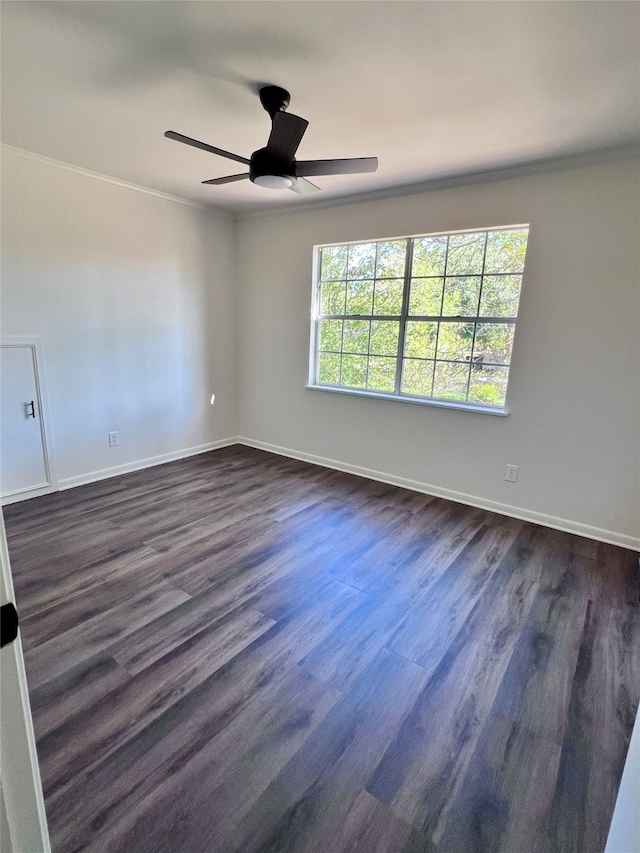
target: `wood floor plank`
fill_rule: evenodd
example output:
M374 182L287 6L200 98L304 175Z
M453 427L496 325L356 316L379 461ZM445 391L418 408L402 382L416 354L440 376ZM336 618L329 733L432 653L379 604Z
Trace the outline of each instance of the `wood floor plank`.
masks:
M455 635L464 624L485 585L501 562L517 534L517 527L480 528L473 538L446 569L434 585L411 606L406 616L389 642L389 648L406 657L425 666L432 666L440 660ZM430 624L430 631L425 633L424 624Z
M328 853L387 853L392 850L401 853L423 853L428 847L428 841L412 827L398 818L385 806L365 791L362 791L343 821L338 827L332 827L324 840L322 849Z
M33 571L24 579L17 578L16 602L22 616L26 618L52 607L73 595L83 593L90 595L93 588L109 579L120 578L133 574L143 578L145 584L151 575L155 578L161 578L160 572L156 570L157 554L145 546L129 543L124 547L107 554L101 558L95 558L94 553L89 554L85 564L70 565L62 561L57 573L50 575Z
M273 621L256 611L243 609L242 615L228 614L193 636L138 675L111 693L112 703L98 702L81 714L75 714L37 743L44 791L48 792L67 782L83 769L114 750L136 734L187 693L191 691L273 625Z
M640 693L640 635L636 553L375 481L237 445L5 507L48 822L55 853L427 853L602 853Z
M151 587L144 589L127 602L100 613L25 653L25 664L29 686L34 689L106 648L115 641L190 599L187 594L160 581Z
M50 680L38 688L30 690L30 700L36 737L39 741L47 734L62 725L69 719L80 714L101 701L109 701L113 692L130 680L130 675L114 659L103 651L69 669L56 678Z
M615 609L603 604L590 601L588 605L568 713L555 794L549 817L549 831L556 848L580 850L589 853L602 850L606 841L608 823L613 812L620 775L640 697L640 690L632 674L640 672L640 622L636 608L631 608L622 624Z
M154 507L150 508L144 504L134 509L123 507L119 508L119 512L112 515L112 523L124 532L128 538L149 543L158 550L167 550L167 546L176 532L188 524L199 526L205 533L214 533L218 529L224 529L241 520L255 514L255 501L246 496L237 506L229 507L230 494L226 493L223 497L211 494L210 490L203 488L196 492L190 491L186 495L178 493L158 496Z
M300 662L301 666L340 689L347 687L371 661L403 622L410 602L419 594L424 594L468 543L469 539L480 525L478 517L470 523L471 513L461 515L449 502L439 501L429 504L429 525L425 524L422 511L412 523L404 523L401 530L394 530L359 558L345 566L342 562L336 574L343 579L350 581L358 588L366 588L370 593L361 606Z
M120 528L110 523L101 526L100 531L88 529L91 539L85 538L82 526L76 528L71 536L62 538L57 544L46 540L39 540L31 545L15 549L16 557L12 564L16 563L16 574L20 576L23 564L40 566L37 577L25 578L22 588L29 588L29 581L43 583L54 577L61 577L108 559L131 549L131 540L127 540Z
M360 593L336 583L332 591L328 589L322 605L305 614L305 619L276 624L197 686L177 697L172 693L173 702L162 705L153 693L146 699L136 699L141 689L125 689L115 707L122 709L115 733L113 716L106 716L102 707L96 709L93 720L83 717L81 723L92 740L89 751L91 755L103 753L103 759L79 773L86 751L80 744L77 748L77 764L57 785L48 802L48 813L63 837L77 828L78 822L74 817L78 808L84 813L88 792L96 784L103 814L110 815L111 806L106 790L108 779L113 784L115 804L120 803L123 790L139 788L141 779L157 779L159 767L170 776L223 731L250 706L259 714L266 708L282 713L289 687L282 695L275 695L283 682L290 684L291 670L317 637L330 630L361 598ZM165 685L171 676L160 662L138 677L149 690L167 690ZM54 757L63 751L69 764L69 750L75 747L77 726L74 721L63 733L64 741L45 744ZM184 669L183 660L177 660L175 680ZM215 659L207 654L206 660L215 666ZM136 727L128 732L121 730L123 726ZM190 676L203 675L199 669ZM138 702L131 710L129 701Z
M560 745L564 736L568 709L583 631L588 600L570 576L572 569L568 553L553 547L553 536L551 540L548 555L542 564L539 584L531 610L523 627L496 698L495 711L516 722L524 729L540 737L546 737ZM546 533L540 530L539 541L547 538Z
M162 569L163 575L175 585L183 588L191 594L196 594L226 579L231 575L244 574L251 568L264 568L268 562L282 570L289 556L300 557L335 532L336 518L331 518L331 524L317 513L303 511L298 518L281 523L262 513L248 522L246 526L242 523L230 526L223 526L217 533L209 534L165 554L165 559L157 563Z
M432 573L438 569L450 548L453 557L476 532L481 525L481 512L472 520L469 513L460 512L460 507L445 501L433 501L421 514L407 512L402 526L392 530L383 539L357 559L345 562L334 571L340 580L366 592L387 592L392 594L403 588L398 582L402 567L419 559L420 567L418 575L420 586L424 586L431 581Z
M166 529L149 535L147 531L140 531L146 545L161 553L174 552L191 543L204 541L213 537L219 532L230 529L246 528L255 530L270 527L270 520L266 519L264 513L256 512L255 505L250 502L240 508L223 511L218 510L203 516L198 516L194 519L192 513L186 522L174 518L174 523Z
M271 682L266 703L248 705L210 740L186 756L183 764L173 755L169 774L166 764L157 764L161 752L144 754L142 766L132 768L139 782L138 788L127 796L126 805L122 803L121 792L128 779L119 781L115 808L105 806L105 790L101 786L97 800L98 813L106 818L99 835L88 849L103 850L106 842L116 844L118 848L134 850L147 846L156 851L194 850L211 851L220 848L236 823L249 809L323 719L341 695L302 671L291 670L284 680ZM179 824L174 820L176 811L182 816ZM85 800L82 811L84 817L88 805Z
M406 600L401 597L388 601L376 596L367 596L366 600L325 638L316 644L312 650L300 660L300 666L320 679L341 690L347 689L383 647L401 620L407 608Z
M53 601L52 605L22 619L25 638L24 649L32 649L43 644L92 619L129 601L143 591L154 587L159 584L161 589L173 589L168 585L160 580L157 572L149 572L146 576L141 578L138 571L132 570L126 573L108 575L105 581L84 589L69 593Z
M454 853L458 851L481 851L485 853L513 853L520 850L529 853L557 853L565 848L553 846L544 828L551 804L560 756L560 747L557 742L533 733L520 724L497 713L492 713L484 727L464 781L453 799L445 829L435 849L439 853ZM517 801L527 801L527 809L517 808Z
M254 535L240 536L237 542L232 538L220 548L202 550L202 543L195 543L184 552L174 554L161 563L162 567L170 566L163 573L173 585L193 595L215 588L220 596L239 600L257 595L276 580L298 571L302 555L301 550L296 544L296 536L288 534L277 525L260 526ZM174 568L170 567L173 560Z
M99 517L103 519L102 510L111 499L118 500L126 493L128 486L117 478L113 478L84 485L80 490L73 489L42 496L36 501L32 500L11 504L2 508L7 524L7 537L10 542L26 534L43 536L48 527L54 535L64 533L67 529L67 523L73 528L73 520L81 516L85 522L90 522L91 511L98 510ZM46 522L53 512L58 519L64 519L65 525L55 528L52 532Z
M232 833L234 850L245 853L267 850L291 851L298 850L321 850L327 832L346 816L405 715L414 702L426 680L422 668L387 650L383 649L353 686L268 787L253 807Z
M227 624L222 620L233 611L233 618L228 622L232 627L232 632L248 618L248 624L258 621L265 625L275 624L272 619L261 620L259 612L246 607L246 612L239 612L239 606L245 602L236 600L232 603L221 599L216 589L211 589L206 592L183 602L152 621L148 622L135 631L128 633L120 639L107 647L106 651L131 675L136 675L187 642L193 637L203 632ZM217 652L222 652L223 646Z
M44 563L53 555L58 556L74 550L85 548L87 543L98 544L101 540L113 537L119 529L108 519L96 512L92 513L72 513L68 518L62 517L64 523L52 530L46 522L46 516L28 525L16 525L8 537L9 544L16 556L11 573L20 575L23 565L27 570L35 563Z
M394 813L427 834L436 844L443 829L454 794L467 769L483 726L489 714L521 629L531 607L539 579L531 563L534 552L516 540L489 581L484 594L437 664L435 658L430 659L429 682L366 787L369 792L391 808Z
M638 554L608 543L598 543L594 569L595 576L590 591L590 597L595 601L613 607L626 610L628 606L640 608L640 570Z

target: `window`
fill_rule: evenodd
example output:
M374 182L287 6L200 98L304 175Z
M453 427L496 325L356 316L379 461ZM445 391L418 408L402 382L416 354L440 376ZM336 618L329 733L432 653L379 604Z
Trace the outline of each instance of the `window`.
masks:
M504 410L510 362L529 228L522 225L478 231L428 235L372 242L325 246L318 249L318 279L315 290L312 331L311 386L489 410Z

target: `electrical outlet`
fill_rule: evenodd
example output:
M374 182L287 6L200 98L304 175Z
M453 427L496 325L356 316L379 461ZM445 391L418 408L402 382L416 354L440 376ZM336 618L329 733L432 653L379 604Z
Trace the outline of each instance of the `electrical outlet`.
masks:
M112 431L108 433L109 441L109 446L114 447L119 445L119 431Z
M505 481L514 483L517 481L518 473L519 466L510 464L507 464L505 474Z

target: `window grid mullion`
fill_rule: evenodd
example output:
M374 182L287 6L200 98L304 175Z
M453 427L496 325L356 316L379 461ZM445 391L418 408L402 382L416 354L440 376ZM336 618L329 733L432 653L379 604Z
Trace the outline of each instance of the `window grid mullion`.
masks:
M377 275L377 262L378 258L379 242L375 242L374 266L373 271L373 289L371 309L373 313L375 303L376 275ZM369 369L370 359L371 333L372 326L370 318L369 320L369 327L367 347L366 358L365 383L365 389L368 388Z
M375 255L374 259L373 280L373 286L372 301L371 308L372 316L374 316L377 285L378 280L377 277L377 271L378 249L380 243L376 242Z
M313 381L315 385L320 382L320 343L319 339L320 333L319 306L318 302L321 291L321 284L320 279L316 285L315 298L312 305L312 310L316 312L313 315L316 319L312 326L312 332L313 372Z
M447 276L447 270L450 242L450 235L447 235L447 246L445 256L445 260L442 291L440 308L440 320L442 316ZM434 396L435 379L438 351L438 346L440 326L440 321L439 319L437 327L435 344L434 349L434 361L430 397Z
M372 325L370 320L369 322L369 326L366 357L367 361L366 365L365 378L365 388L368 388L369 368L370 360L371 338L371 333Z
M315 368L316 381L319 381L320 367L321 337L321 328L320 319L322 316L322 301L323 291L322 272L324 264L324 248L321 253L320 262L319 279L316 296L317 317L315 335L315 348L316 370Z
M405 267L403 297L400 319L398 342L398 347L396 361L396 372L394 388L394 394L399 395L401 392L402 370L406 323L409 306L409 298L410 280L413 256L413 238L407 238L405 249Z
M339 379L341 385L342 383L343 364L344 350L344 320L342 320L341 327L340 352L340 374ZM346 307L346 288L347 286L345 281L345 309Z
M460 315L452 316L430 315L409 315L411 320L448 323L449 322L454 323L466 322L464 323L499 324L510 324L514 325L517 321L517 317L509 316L470 316ZM343 314L337 314L335 315L322 315L317 319L322 320L379 320L400 322L401 315L367 315L355 314L351 315Z
M320 380L320 321L322 305L322 274L324 253L324 249L321 249L319 255L318 280L316 284L316 289L314 306L316 319L313 340L313 349L314 367L313 372L314 382L319 384Z
M488 236L488 232L485 232L485 240L483 256L482 268L479 291L477 310L477 317L479 314L481 305L482 293L485 271ZM468 402L470 387L471 374L473 367L473 363L477 326L477 322L474 322L474 327L472 339L472 343L470 357L470 364L469 373L467 379L467 385L465 399Z

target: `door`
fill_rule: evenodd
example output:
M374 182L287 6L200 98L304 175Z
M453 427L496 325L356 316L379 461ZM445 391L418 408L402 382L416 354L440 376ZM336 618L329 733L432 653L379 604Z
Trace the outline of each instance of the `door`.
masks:
M4 503L52 491L54 487L49 460L42 406L42 392L36 343L3 343L0 354L0 490Z
M0 649L0 838L3 853L50 853L50 847L36 749L19 630L17 638ZM5 604L14 601L8 552L2 515L0 511L0 603Z

